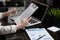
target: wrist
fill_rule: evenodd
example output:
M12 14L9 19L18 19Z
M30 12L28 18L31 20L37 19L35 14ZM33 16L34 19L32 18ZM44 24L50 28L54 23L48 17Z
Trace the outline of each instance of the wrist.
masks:
M8 12L10 11L6 12L6 16L10 16L10 12Z
M23 25L21 24L17 24L16 27L17 31L18 30L23 28Z
M3 14L3 17L6 17L7 15L7 13L5 11Z

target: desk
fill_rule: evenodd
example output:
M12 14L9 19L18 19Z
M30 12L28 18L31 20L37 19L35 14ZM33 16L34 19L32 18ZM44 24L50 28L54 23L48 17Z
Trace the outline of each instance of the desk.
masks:
M5 39L8 40L30 40L26 32L24 31L26 30L20 29L22 30L18 30L16 33L10 34L5 35ZM54 39L55 40L60 40L59 36L56 34L48 30L47 30ZM39 28L44 25L41 24L39 25L40 24L33 26L32 27L33 29L35 26L35 29L38 25ZM31 28L31 27L30 26L30 28Z
M5 38L7 40L29 40L28 36L27 35L24 30L20 29L22 30L20 30L15 33L6 35Z
M59 34L55 32L55 33L51 31L47 30L54 39L55 40L60 40L60 35Z

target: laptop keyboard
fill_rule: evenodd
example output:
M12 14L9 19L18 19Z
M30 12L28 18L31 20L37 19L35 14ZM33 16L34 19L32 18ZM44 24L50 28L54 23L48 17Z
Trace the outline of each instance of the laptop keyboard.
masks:
M30 23L33 24L31 23L36 23L37 21L32 19L28 22Z

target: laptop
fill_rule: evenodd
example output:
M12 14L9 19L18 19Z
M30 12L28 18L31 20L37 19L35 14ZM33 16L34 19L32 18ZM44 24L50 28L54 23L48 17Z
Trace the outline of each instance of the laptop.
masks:
M49 6L43 3L36 1L32 1L29 7L19 16L15 18L12 18L15 22L17 25L20 21L21 22L22 19L25 18L29 18L31 15L32 18L29 22L27 26L30 26L35 25L41 23L42 23L43 20L45 16Z
M42 23L43 20L46 14L49 7L49 6L43 3L36 1L32 1L32 3L33 3L39 7L31 16L32 18L27 26L30 26L35 25L41 23Z

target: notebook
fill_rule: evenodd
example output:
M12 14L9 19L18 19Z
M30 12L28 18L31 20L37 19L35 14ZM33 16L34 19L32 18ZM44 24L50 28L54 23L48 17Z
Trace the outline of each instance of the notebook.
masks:
M30 26L35 25L41 23L42 23L43 20L45 16L49 6L43 3L36 1L32 1L31 3L25 11L19 16L15 18L12 19L15 21L16 25L17 24L22 21L23 18L29 18L31 15L32 18L28 24L27 26Z
M25 29L25 30L27 33L30 39L31 40L54 40L50 34L49 34L45 28L33 28L29 29Z

